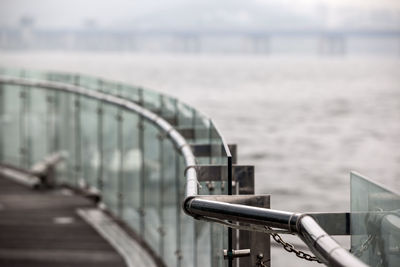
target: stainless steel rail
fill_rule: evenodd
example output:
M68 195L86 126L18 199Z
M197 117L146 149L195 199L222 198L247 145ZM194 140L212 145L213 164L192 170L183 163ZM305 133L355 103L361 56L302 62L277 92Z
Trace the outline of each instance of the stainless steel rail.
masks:
M195 170L196 160L194 155L189 145L181 134L169 123L164 119L158 115L129 100L93 90L86 89L81 87L57 82L28 80L30 79L14 78L4 77L0 76L0 84L7 85L27 86L75 94L97 100L117 106L123 109L133 111L154 124L164 131L174 143L176 147L184 157L186 168L186 198L183 203L183 207L185 212L197 219L215 218L220 220L251 224L254 224L287 230L298 235L321 261L330 266L367 266L357 258L343 248L330 236L324 231L312 217L307 215L242 205L204 199L198 196L198 184L197 175Z

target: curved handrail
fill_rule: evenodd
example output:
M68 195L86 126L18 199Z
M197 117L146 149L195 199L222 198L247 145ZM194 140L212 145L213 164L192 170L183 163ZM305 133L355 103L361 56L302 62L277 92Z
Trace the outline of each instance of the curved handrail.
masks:
M185 139L173 126L160 116L148 110L132 101L116 96L83 88L83 87L56 82L41 81L19 78L0 77L0 84L27 86L71 93L105 102L136 113L165 131L166 135L170 137L173 142L184 158L186 167L185 173L186 177L186 197L183 203L183 208L186 213L197 219L206 219L210 217L225 221L233 221L243 223L254 224L288 230L289 232L298 234L307 245L323 262L332 266L367 266L341 246L330 236L326 233L312 217L308 215L236 204L231 204L226 202L203 199L198 196L198 182L195 168L196 160L190 146Z
M0 77L0 84L16 85L21 86L27 86L60 91L75 94L105 102L136 113L156 125L161 129L164 130L174 143L177 149L180 151L184 158L186 166L193 166L196 164L195 157L189 145L181 134L170 124L160 116L146 109L132 101L108 94L83 88L83 87L56 82L42 81L19 78ZM196 173L194 169L189 169L187 172L188 181L197 181ZM193 188L189 188L190 192L192 192Z

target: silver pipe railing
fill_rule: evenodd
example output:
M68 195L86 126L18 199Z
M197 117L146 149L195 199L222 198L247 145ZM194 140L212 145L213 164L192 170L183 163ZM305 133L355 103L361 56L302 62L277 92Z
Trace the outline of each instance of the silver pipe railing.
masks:
M195 168L196 164L196 159L189 145L185 139L173 126L160 116L129 100L116 96L88 89L82 87L63 83L46 81L41 81L19 78L15 78L0 76L0 84L7 85L12 85L33 87L75 94L105 102L136 113L157 126L165 132L167 136L171 139L178 150L183 155L186 167L185 171L186 179L186 197L183 203L183 209L189 215L197 219L215 218L224 221L228 221L240 223L254 224L287 230L298 235L321 261L330 266L335 266L362 267L367 266L361 261L344 248L339 245L331 236L326 233L312 217L308 215L276 210L260 208L249 206L218 201L203 199L198 195L198 182ZM229 226L235 227L233 223Z

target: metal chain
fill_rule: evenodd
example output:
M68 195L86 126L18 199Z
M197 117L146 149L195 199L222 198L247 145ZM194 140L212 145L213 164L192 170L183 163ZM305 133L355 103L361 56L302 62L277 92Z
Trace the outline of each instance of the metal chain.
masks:
M270 262L270 259L266 260L263 260L263 254L259 254L257 257L257 259L256 266L259 267L268 267L271 265L267 264Z
M297 257L309 261L314 261L322 264L324 262L321 262L318 258L303 251L299 250L296 249L292 244L285 242L279 234L275 233L270 233L270 234L277 243L281 244L286 251L291 253L295 253ZM271 228L267 226L265 226L266 229L271 230Z
M232 223L227 221L209 217L202 216L202 220L211 222L215 222L233 228L241 230L253 231L262 232L271 235L275 241L283 246L286 251L291 253L295 253L297 257L309 261L314 261L322 264L323 262L316 257L303 251L296 249L292 244L285 242L279 234L280 233L286 234L290 234L291 232L287 230L282 230L274 229L265 225L263 229L254 225L250 225L246 226ZM258 267L267 267L266 263L269 261L264 261L260 257L256 263Z
M351 253L354 253L352 254L358 257L361 257L363 254L369 247L372 242L376 237L376 235L369 235L367 239L363 242L362 243L355 251L351 251Z

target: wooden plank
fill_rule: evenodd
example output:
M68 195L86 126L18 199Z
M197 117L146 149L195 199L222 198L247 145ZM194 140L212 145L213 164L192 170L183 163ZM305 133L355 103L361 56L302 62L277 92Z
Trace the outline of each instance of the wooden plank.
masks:
M71 194L59 189L55 190L33 190L0 176L0 266L24 266L28 267L37 266L73 266L77 267L84 266L110 266L117 267L126 265L124 260L107 241L100 236L96 231L76 214L76 208L96 208L94 203L78 195Z

